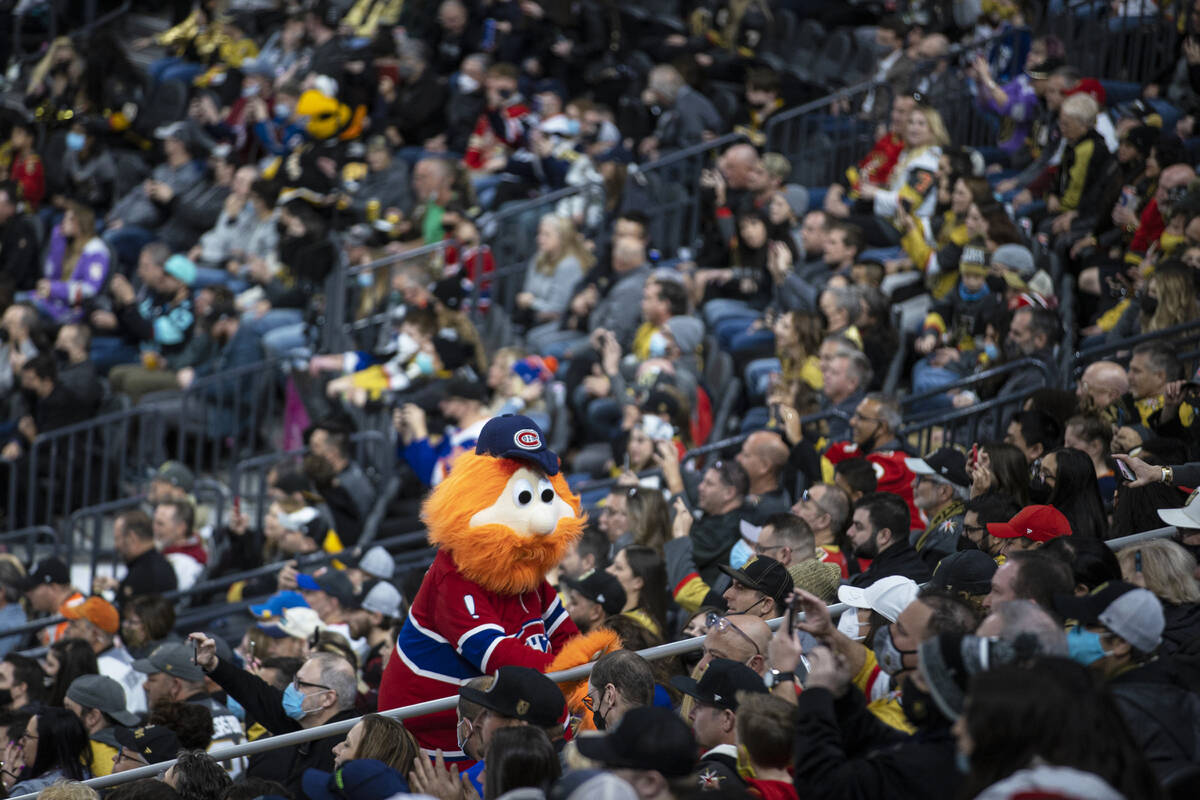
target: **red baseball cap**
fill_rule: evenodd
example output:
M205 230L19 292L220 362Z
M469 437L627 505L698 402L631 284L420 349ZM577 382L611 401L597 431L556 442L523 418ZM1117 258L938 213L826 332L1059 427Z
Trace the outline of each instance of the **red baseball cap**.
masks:
M1066 517L1056 507L1045 505L1032 505L1024 508L1007 523L987 523L987 530L990 535L1000 538L1026 538L1035 542L1046 542L1061 536L1071 536L1072 530Z

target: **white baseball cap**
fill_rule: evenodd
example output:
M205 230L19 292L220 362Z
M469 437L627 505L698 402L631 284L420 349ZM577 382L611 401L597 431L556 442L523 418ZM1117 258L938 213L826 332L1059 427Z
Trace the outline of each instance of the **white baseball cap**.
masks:
M895 622L899 615L917 596L920 587L912 580L902 576L887 576L864 588L848 585L841 586L838 590L838 600L856 608L869 608L879 613L891 622Z
M1175 509L1159 509L1157 513L1164 522L1177 528L1194 529L1200 529L1200 502L1197 502L1197 498L1200 494L1200 488L1190 494L1183 507Z

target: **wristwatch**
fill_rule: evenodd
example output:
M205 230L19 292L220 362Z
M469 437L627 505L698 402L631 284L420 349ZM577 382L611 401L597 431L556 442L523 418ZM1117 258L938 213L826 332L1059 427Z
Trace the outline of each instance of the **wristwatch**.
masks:
M794 672L785 672L774 669L770 669L764 677L764 685L770 690L774 688L778 685L785 682L795 682L795 676Z
M1165 466L1161 467L1162 473L1161 481L1167 485L1173 485L1174 480L1173 467Z

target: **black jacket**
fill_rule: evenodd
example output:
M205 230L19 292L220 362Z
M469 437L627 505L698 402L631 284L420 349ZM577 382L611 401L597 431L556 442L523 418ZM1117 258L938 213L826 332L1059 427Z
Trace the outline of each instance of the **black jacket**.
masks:
M928 800L955 797L961 777L955 766L955 744L949 728L944 726L908 735L885 724L867 710L864 696L857 688L851 686L842 698L836 700L828 690L816 688L806 690L798 698L799 711L794 754L794 783L799 797L812 799L863 800L874 798Z
M268 751L251 756L247 772L248 776L277 781L284 785L296 797L302 796L301 778L305 770L311 768L332 772L334 763L333 747L345 739L345 733ZM285 714L282 707L282 692L257 677L222 660L209 676L246 709L247 717L258 721L272 736L301 730L301 726ZM327 722L336 722L359 716L353 709L348 709L340 712Z
M127 564L127 575L119 584L117 592L117 603L122 604L126 601L140 596L152 594L162 594L177 589L177 577L167 558L156 549L152 548Z
M849 580L852 585L864 588L885 577L899 575L910 578L918 583L922 583L930 579L932 573L929 565L907 540L897 542L885 550L872 560L870 566L866 571L854 576Z
M1169 655L1179 650L1193 641L1200 640L1200 604L1194 603L1177 605L1163 602L1163 608L1165 620L1165 627L1163 633L1163 643L1159 652Z
M1110 680L1108 686L1127 726L1159 780L1165 784L1175 775L1200 764L1200 697L1180 685L1166 661L1159 659L1120 674Z

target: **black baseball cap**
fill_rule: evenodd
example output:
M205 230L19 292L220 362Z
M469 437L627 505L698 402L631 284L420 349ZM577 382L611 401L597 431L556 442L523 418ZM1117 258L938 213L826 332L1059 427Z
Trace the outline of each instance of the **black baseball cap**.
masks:
M330 567L323 570L314 575L303 574L297 575L297 586L302 591L322 591L338 600L343 608L358 608L360 600L355 593L353 585L345 574L340 570Z
M671 685L680 691L707 705L736 711L738 706L737 693L741 691L764 694L768 692L762 678L745 664L725 658L715 658L710 663L704 673L698 681L688 676L678 675L671 678Z
M558 456L547 447L545 434L533 420L523 415L507 414L490 419L484 426L477 440L476 454L523 461L551 476L559 472Z
M481 402L486 402L488 398L488 391L486 386L478 380L460 377L453 377L446 381L443 397L448 398L456 398Z
M936 567L930 581L930 585L936 588L965 592L970 595L984 595L990 591L992 577L998 568L993 558L983 551L972 549L952 553L941 560Z
M508 665L500 667L490 688L484 691L464 686L459 691L460 696L502 716L524 721L532 725L545 728L557 725L566 717L566 700L555 682L537 670L520 666Z
M1035 80L1043 80L1049 78L1051 74L1064 65L1064 61L1056 57L1049 57L1026 70L1026 74L1031 78Z
M613 575L601 570L594 570L584 578L580 579L563 578L563 584L587 599L602 606L606 615L611 616L621 613L625 607L627 596L619 581Z
M905 458L906 466L917 475L932 475L943 479L959 487L970 487L971 481L966 469L966 455L952 447L942 447L924 458Z
M56 584L67 585L71 583L69 568L62 560L56 557L49 557L37 563L33 569L21 580L19 587L21 591L28 592L41 585L48 584Z
M624 768L657 771L666 777L682 777L691 774L695 767L697 745L691 730L678 714L669 709L655 706L643 706L628 711L609 735L601 736L585 735L575 739L579 753L610 768Z
M112 728L114 737L122 747L138 754L149 764L160 763L175 758L182 747L175 733L164 725L151 725L131 729L120 727Z
M735 580L751 589L762 592L775 600L778 607L783 607L789 594L794 590L794 581L787 569L775 559L764 556L754 556L739 570L724 564L718 565L720 570Z

